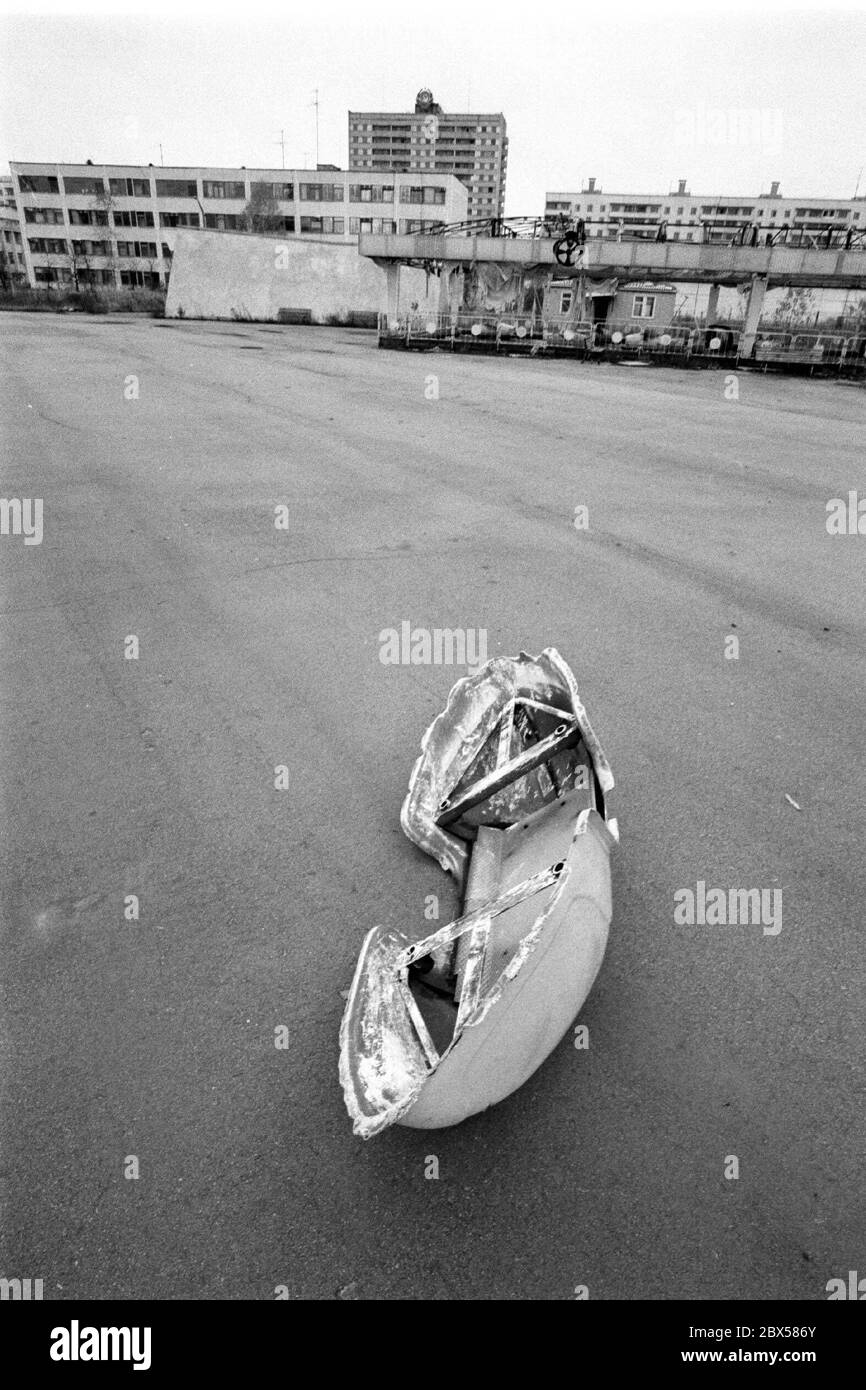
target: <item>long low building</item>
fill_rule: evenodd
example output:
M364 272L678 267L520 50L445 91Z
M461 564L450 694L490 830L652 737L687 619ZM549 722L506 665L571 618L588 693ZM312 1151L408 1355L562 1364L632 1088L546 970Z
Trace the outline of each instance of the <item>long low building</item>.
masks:
M704 195L691 193L681 179L676 191L666 193L604 192L592 178L580 191L549 191L545 197L545 217L584 221L588 236L598 238L620 235L636 240L655 240L662 226L667 240L719 244L728 243L740 233L753 228L789 244L808 244L829 231L866 231L866 197L846 198L783 197L778 182L773 182L769 192L758 195Z
M148 166L111 164L26 163L14 161L10 164L28 282L33 286L64 285L157 288L167 283L176 229L238 231L247 228L246 209L252 198L263 198L271 208L272 229L287 238L315 238L356 246L360 233L407 234L422 231L432 223L451 223L466 218L468 195L465 185L450 173L341 170L329 165L307 170Z

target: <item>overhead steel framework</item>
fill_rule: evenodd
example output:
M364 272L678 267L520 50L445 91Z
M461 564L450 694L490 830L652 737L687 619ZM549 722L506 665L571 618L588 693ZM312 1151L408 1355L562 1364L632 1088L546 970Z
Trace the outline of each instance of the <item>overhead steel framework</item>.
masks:
M425 231L426 235L565 240L578 246L590 240L623 241L677 242L677 234L669 234L668 223L662 219L647 227L644 235L623 230L616 219L583 219L557 214L543 217L529 216L479 218L450 223L429 223ZM755 223L732 227L706 219L694 232L695 244L759 247L786 246L790 248L856 250L866 248L866 230L831 221L810 229Z
M846 230L842 244L835 240L836 228L794 243L758 228L740 228L732 243L664 239L662 226L655 240L592 235L593 225L580 220L533 218L496 218L433 226L420 234L360 234L358 250L386 271L388 322L400 319L400 267L420 267L440 278L439 313L455 313L461 306L453 300L452 285L489 267L522 286L533 281L574 279L577 321L589 316L583 307L597 282L637 282L655 284L705 284L710 286L710 318L714 313L721 286L748 290L741 350L746 357L753 351L766 293L770 289L794 287L866 291L866 245L862 234Z
M866 290L866 247L862 243L845 248L784 243L745 245L671 241L621 240L581 236L580 228L554 228L540 219L508 219L518 225L496 235L463 229L399 235L360 233L358 251L384 268L413 265L438 273L443 265L468 267L483 262L529 269L545 268L562 277L585 275L589 280L619 277L669 283L700 283L738 288L756 277L764 281L764 288L799 286L812 288ZM568 246L570 232L579 239Z

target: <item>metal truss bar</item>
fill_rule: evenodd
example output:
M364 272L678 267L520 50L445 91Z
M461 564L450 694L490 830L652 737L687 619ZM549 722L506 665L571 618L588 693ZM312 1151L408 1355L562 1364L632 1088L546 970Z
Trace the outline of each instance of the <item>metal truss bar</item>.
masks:
M552 734L508 761L477 781L458 797L445 799L440 805L435 824L443 828L455 822L467 811L519 779L555 755L573 746L581 738L581 730L576 718L571 718L560 724Z
M455 920L435 933L408 947L396 957L394 964L397 970L407 969L413 962L429 954L433 949L447 945L485 920L489 921L534 895L556 884L565 866L561 861L520 882L503 895L480 908Z

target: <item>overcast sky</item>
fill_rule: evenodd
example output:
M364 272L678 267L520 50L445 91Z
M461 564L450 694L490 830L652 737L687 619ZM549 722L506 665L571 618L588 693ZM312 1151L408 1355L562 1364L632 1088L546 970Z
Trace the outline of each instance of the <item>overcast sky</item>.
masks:
M794 11L772 0L730 0L680 7L549 3L493 6L437 0L409 0L397 7L368 0L268 7L252 3L203 9L151 0L148 18L128 16L98 0L89 0L87 18L61 13L3 13L0 164L18 160L160 163L180 165L281 166L280 131L285 130L285 167L315 164L315 87L320 99L319 161L347 166L347 109L411 110L417 89L428 85L445 110L503 111L510 139L506 211L510 214L541 212L546 190L573 190L593 174L608 191L666 191L683 177L695 193L758 193L778 178L784 194L849 197L866 186L866 11L863 4Z

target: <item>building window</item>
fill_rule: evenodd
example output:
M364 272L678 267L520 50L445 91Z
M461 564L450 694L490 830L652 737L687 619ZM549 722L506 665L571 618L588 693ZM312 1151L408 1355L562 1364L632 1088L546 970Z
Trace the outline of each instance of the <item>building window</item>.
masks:
M292 201L294 197L294 183L273 183L257 182L251 184L251 195L257 194L262 197L260 190L265 190L263 195L276 201Z
M300 233L317 234L342 235L344 232L345 222L344 218L302 216L300 220Z
M133 197L151 197L150 179L132 178L109 178L109 191L113 196Z
M104 195L104 183L101 178L87 177L74 177L64 176L64 191L66 195L78 195L97 196Z
M299 187L299 197L301 201L338 202L344 201L344 188L343 184L321 183L301 183Z
M415 186L403 185L400 190L400 202L408 203L444 204L446 191L444 187L438 186Z
M207 199L236 199L243 200L245 196L245 186L244 182L228 181L213 181L203 180L203 197Z
M560 314L566 314L571 310L574 297L573 290L569 289L561 292L560 303Z
M126 287L155 289L160 287L160 275L156 272L148 272L137 270L122 270L120 274L121 284Z
M56 208L25 207L24 212L26 222L39 224L64 225L63 209Z
M635 295L633 299L632 318L653 318L655 313L656 298L654 295Z
M113 218L115 227L154 227L154 214L149 211L125 211L113 210Z
M108 226L108 212L104 210L92 210L68 209L69 223L74 226Z
M77 268L76 277L79 285L114 285L115 279L113 269L96 269L86 266Z
M199 214L191 212L161 212L160 217L160 226L164 228L189 227L200 228Z
M156 244L152 242L126 241L118 241L117 246L119 256L123 258L137 257L142 258L156 258L157 252Z
M72 251L74 255L83 256L91 255L106 256L110 255L110 243L105 241L72 240Z
M68 254L68 248L66 240L46 238L28 238L28 243L31 253L44 254Z
M67 283L71 282L71 272L66 268L44 267L34 267L34 279L37 284L44 284Z
M354 202L393 202L394 188L390 185L357 185L350 185L349 192L349 201Z
M156 197L198 198L197 181L156 178Z
M217 214L205 213L205 228L214 230L225 231L244 229L244 217L239 214Z
M355 235L359 233L392 234L396 233L396 223L393 219L370 218L363 218L351 217L349 221L349 233Z
M19 185L21 193L59 193L59 182L57 177L41 175L19 175Z

